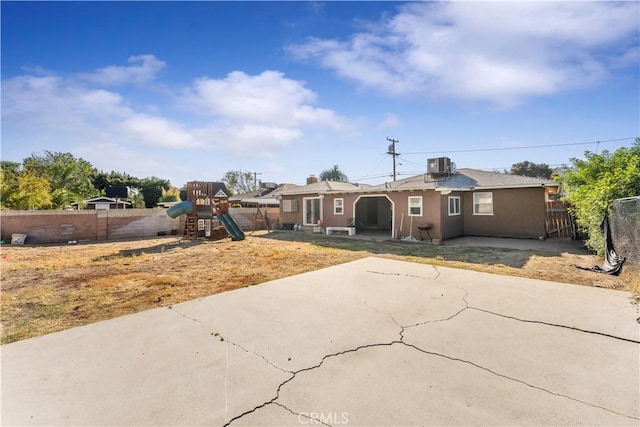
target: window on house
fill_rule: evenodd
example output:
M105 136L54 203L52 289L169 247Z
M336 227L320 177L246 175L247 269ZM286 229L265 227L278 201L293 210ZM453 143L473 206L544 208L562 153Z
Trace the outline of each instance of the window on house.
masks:
M336 215L340 215L344 214L344 199L340 198L338 199L334 199L334 214Z
M460 215L461 211L460 206L460 197L458 196L449 196L448 199L448 212L449 216L453 216Z
M288 199L282 201L283 205L283 212L297 212L298 210L298 200L294 200Z
M409 216L422 216L422 196L410 196L408 198L409 212Z
M316 225L320 217L320 198L304 198L304 210L303 214L304 220L304 225Z
M474 215L493 215L493 201L492 192L479 192L473 194L474 207L473 211Z

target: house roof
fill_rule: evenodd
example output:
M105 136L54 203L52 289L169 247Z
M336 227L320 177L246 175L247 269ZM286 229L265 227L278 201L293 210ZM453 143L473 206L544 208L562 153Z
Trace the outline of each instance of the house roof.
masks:
M459 170L454 174L449 176L435 177L425 174L418 175L407 178L370 187L364 190L367 192L437 189L442 190L454 190L463 191L483 189L516 188L545 187L557 187L558 183L546 179L492 172L464 168Z
M111 203L115 204L116 203L116 199L103 196L100 196L89 199L83 201L86 203ZM117 202L119 204L123 204L130 205L131 203L127 201L121 200L123 199L118 199Z
M302 186L298 186L282 192L279 194L284 195L314 194L340 193L355 191L370 187L370 186L362 184L354 184L347 182L325 181L320 181Z
M280 195L283 191L287 191L293 189L298 188L298 185L286 183L278 185L275 189L268 189L264 188L259 191L259 190L247 193L239 194L233 196L229 198L230 202L238 202L257 203L256 201L252 201L248 199L263 198L275 198ZM276 203L279 203L279 199Z
M248 203L260 205L279 205L281 200L277 197L247 197L249 198L244 198L240 200L243 203Z
M93 198L82 201L86 204L107 203L111 204L115 204L116 200L115 198L111 198L104 196L98 196ZM131 205L131 203L127 201L120 199L118 199L117 203L120 205ZM78 205L79 203L78 202L74 202L70 204L73 205Z

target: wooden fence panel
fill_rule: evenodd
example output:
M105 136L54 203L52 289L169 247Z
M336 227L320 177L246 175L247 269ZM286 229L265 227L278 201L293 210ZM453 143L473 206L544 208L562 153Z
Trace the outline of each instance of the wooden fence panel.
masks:
M568 237L575 238L576 236L575 224L569 212L566 204L560 201L548 201L546 204L546 211L545 215L546 233L547 237L559 237L566 238Z

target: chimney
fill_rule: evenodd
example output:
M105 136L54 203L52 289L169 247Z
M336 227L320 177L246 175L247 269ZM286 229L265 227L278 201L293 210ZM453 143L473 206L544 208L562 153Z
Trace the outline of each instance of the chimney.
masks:
M309 176L306 181L307 185L318 182L318 178L314 175L309 175Z

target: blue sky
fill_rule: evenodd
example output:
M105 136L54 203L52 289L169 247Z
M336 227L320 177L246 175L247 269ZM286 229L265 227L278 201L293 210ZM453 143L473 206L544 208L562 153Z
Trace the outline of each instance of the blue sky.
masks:
M156 176L169 179L178 187L191 180L220 180L228 170L258 171L261 181L304 184L306 177L336 165L354 181L373 184L391 179L392 159L386 153L390 137L399 140L399 177L426 172L426 158L448 156L460 167L503 170L523 160L559 166L584 153L629 146L640 133L639 2L37 2L2 2L2 159L17 161L44 150L70 152L89 161L100 170L125 172L138 177Z

